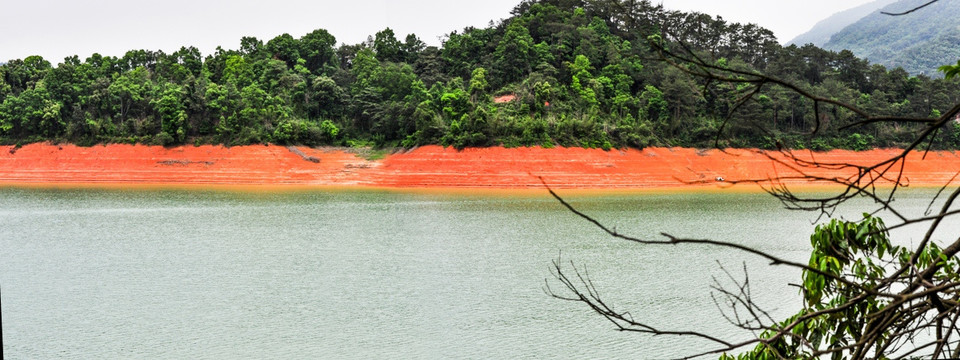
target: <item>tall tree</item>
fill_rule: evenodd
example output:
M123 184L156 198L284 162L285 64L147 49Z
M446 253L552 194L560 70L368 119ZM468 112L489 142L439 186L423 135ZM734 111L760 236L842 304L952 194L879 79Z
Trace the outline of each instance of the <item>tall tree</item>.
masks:
M499 84L507 84L520 81L523 77L531 72L532 66L536 64L537 60L537 54L534 48L535 44L527 29L518 21L513 21L508 26L504 35L497 45L494 55L496 67L500 76Z
M329 75L338 66L336 52L335 48L336 44L336 38L325 30L321 29L317 29L303 36L300 40L301 47L300 54L306 62L305 67L315 75Z
M396 37L393 30L389 28L388 28L376 33L374 40L373 47L378 60L390 62L401 62L405 60L405 55L401 49L402 45Z
M265 49L270 56L286 63L288 67L293 67L301 57L300 50L300 42L289 34L285 33L268 41L265 46Z

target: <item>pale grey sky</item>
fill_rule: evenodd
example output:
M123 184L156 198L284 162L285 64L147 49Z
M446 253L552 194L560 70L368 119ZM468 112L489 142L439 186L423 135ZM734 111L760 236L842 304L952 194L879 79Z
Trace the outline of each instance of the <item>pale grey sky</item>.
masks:
M520 0L428 0L406 1L368 0L333 1L283 0L262 1L246 0L22 0L12 0L4 4L0 24L0 62L37 54L56 64L68 55L79 55L82 60L96 51L104 55L121 56L129 49L143 49L173 51L182 46L195 46L208 55L219 45L229 49L237 49L241 36L255 36L265 41L283 33L289 33L297 38L317 28L324 28L336 37L339 43L358 43L385 27L391 27L401 40L407 33L415 33L428 44L439 45L438 36L469 26L481 27L508 16L510 11ZM834 13L865 3L871 0L661 0L666 8L718 15L729 21L756 23L773 31L782 43L811 28L816 22Z

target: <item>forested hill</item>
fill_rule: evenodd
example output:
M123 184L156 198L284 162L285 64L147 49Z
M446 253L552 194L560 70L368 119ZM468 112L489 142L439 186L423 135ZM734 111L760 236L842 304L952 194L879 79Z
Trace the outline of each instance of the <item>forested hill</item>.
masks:
M831 36L839 32L849 25L853 24L871 13L878 12L882 8L898 0L876 0L835 14L817 23L811 30L796 37L785 44L790 45L795 45L802 46L806 44L811 44L821 47L829 41Z
M720 146L773 148L781 146L823 150L836 147L860 149L901 145L916 133L921 125L877 123L842 132L837 129L858 119L853 113L821 105L818 137L809 137L817 115L810 101L777 86L767 86L738 110L730 123L725 118L751 86L697 79L658 59L647 38L666 39L666 45L692 49L702 58L722 67L763 72L798 84L806 90L857 105L873 113L906 116L935 116L959 100L959 82L938 80L870 64L847 51L835 53L812 46L781 47L770 31L751 24L733 24L708 15L670 11L644 0L530 0L520 3L509 18L485 28L468 28L448 34L440 47L427 46L414 35L401 36L386 28L362 44L338 44L333 34L321 29L298 36L283 34L267 40L243 37L237 50L221 48L205 56L192 46L170 53L136 49L119 58L95 54L84 59L73 55L56 64L36 56L11 61L0 68L0 140L11 144L47 140L87 144L121 142L173 145L185 143L413 146L424 144L463 146L522 145L603 147L713 146L719 134ZM935 147L958 148L960 134L952 123L933 143ZM516 99L499 104L493 98L512 94Z
M823 46L827 49L834 50L850 49L858 56L888 67L903 67L910 74L925 74L929 76L940 76L936 69L942 65L955 63L960 57L960 0L941 0L931 5L905 16L891 16L873 13L837 33ZM897 13L925 4L930 0L902 0L883 8L883 11Z

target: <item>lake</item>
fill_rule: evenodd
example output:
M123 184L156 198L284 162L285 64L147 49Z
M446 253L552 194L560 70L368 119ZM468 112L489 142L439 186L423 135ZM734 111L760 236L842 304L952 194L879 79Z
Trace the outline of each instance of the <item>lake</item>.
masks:
M799 271L770 267L755 257L729 250L698 246L640 246L611 239L543 193L471 195L414 192L346 191L241 192L231 191L0 188L0 296L4 353L7 359L192 358L478 359L661 358L692 353L707 344L677 338L621 333L584 305L550 298L544 284L563 294L560 284L550 275L551 262L561 257L564 264L586 270L605 299L619 310L630 310L635 319L668 328L693 329L722 336L750 337L727 324L710 296L711 277L724 278L721 266L740 277L746 264L757 301L782 318L800 306L798 291L787 284L799 282ZM805 263L816 214L789 212L767 194L718 192L714 193L573 195L570 202L621 232L655 238L659 233L734 241ZM898 203L913 214L924 212L931 190L905 192ZM898 232L900 242L916 241L922 236L916 228ZM839 212L852 217L862 210L856 205Z

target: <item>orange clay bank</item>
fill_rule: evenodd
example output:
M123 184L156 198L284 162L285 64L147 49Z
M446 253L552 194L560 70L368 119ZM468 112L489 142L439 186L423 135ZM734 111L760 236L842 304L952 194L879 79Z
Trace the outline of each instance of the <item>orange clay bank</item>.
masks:
M745 149L703 150L683 148L657 148L614 150L571 148L470 148L459 150L437 146L425 146L388 155L381 159L368 160L346 149L320 149L271 145L237 146L184 146L169 148L154 146L112 144L89 147L38 143L20 147L0 146L0 185L61 184L93 185L102 184L201 185L281 185L388 188L481 188L502 189L543 188L543 181L555 188L578 189L615 189L726 188L733 181L798 175L789 167L774 160L784 158L784 154ZM923 160L921 151L908 154L902 177L910 186L943 186L960 170L960 156L953 152L930 152ZM826 152L794 151L797 158L833 163L873 164L901 153L895 148L859 152L840 150ZM855 169L806 168L807 174L825 177L845 177L856 173ZM810 185L809 181L798 179L784 182L795 185ZM887 176L895 177L901 170L898 164Z

